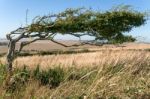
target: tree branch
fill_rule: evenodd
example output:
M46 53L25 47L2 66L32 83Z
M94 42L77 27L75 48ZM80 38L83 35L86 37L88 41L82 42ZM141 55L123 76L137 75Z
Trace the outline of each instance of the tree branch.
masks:
M29 41L21 42L20 47L18 51L18 52L22 52L20 51L22 50L24 46L28 45L38 40L47 40L44 38L36 38L36 39Z
M62 43L56 41L52 39L50 40L55 43L65 47L70 47Z

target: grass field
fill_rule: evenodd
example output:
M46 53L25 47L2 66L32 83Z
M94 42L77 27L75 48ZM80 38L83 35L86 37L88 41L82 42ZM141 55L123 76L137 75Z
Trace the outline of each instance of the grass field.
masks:
M3 86L0 87L0 98L21 99L19 98L30 99L73 99L150 99L150 50L149 52L150 44L137 44L131 43L129 44L120 45L123 47L119 47L111 45L107 45L100 47L83 46L78 49L73 48L75 50L84 49L88 49L90 52L62 54L44 55L22 56L17 58L14 62L14 73L12 79L13 79L10 88L3 88ZM5 72L4 74L3 69L5 62L5 57L1 57L0 60L1 67L0 72L0 83L2 86L5 76ZM67 49L63 48L66 50L70 50L72 49ZM29 47L34 45L30 45Z

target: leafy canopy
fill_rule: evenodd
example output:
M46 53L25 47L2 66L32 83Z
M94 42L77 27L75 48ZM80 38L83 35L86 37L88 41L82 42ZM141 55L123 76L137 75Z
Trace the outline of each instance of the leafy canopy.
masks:
M90 9L79 8L77 9L67 9L63 12L57 14L44 16L40 17L39 16L34 19L32 24L29 27L29 32L48 33L52 33L69 34L78 37L85 35L94 36L95 38L95 40L107 40L108 42L119 43L130 41L135 41L135 38L131 37L133 36L128 36L123 33L127 32L130 32L134 27L138 27L142 25L146 22L146 19L145 14L140 12L129 9L117 9L104 12L96 11L94 11Z

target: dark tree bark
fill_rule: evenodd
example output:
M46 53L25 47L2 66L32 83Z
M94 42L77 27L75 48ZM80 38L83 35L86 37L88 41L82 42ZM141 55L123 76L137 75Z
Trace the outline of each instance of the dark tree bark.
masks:
M9 43L9 47L7 48L9 48L7 53L6 62L7 67L6 67L8 72L11 72L12 70L12 66L15 55L15 43L17 42L13 41L10 41Z

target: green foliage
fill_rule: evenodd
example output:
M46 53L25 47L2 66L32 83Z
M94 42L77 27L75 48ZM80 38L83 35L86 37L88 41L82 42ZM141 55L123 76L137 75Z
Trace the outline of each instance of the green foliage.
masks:
M129 42L133 42L137 40L131 36L126 36L121 34L119 35L114 39L112 39L108 42L114 44L118 43Z
M22 69L19 69L15 70L13 76L11 78L10 83L7 87L7 92L12 93L16 91L20 91L22 88L28 81L30 77L30 72L25 65Z
M41 17L36 17L34 21L29 27L30 27L29 31L32 32L45 32L45 33L49 32L53 33L70 34L79 37L80 35L78 35L79 32L83 34L82 35L85 35L94 36L96 40L108 40L108 42L119 43L131 41L135 41L136 40L132 37L130 36L126 36L122 33L126 32L130 32L134 27L138 27L144 24L146 21L147 20L145 14L128 8L131 8L128 6L121 6L113 10L103 12L84 9L85 8L71 9L67 9L63 12L53 15L49 15Z
M1 86L4 80L6 75L5 68L6 68L5 65L1 64L0 65L0 84Z
M49 71L48 71L51 78L50 85L51 83L52 87L56 87L60 85L59 84L63 81L64 77L64 73L62 69L58 67L53 69L49 69Z
M40 74L41 74L40 70L40 66L38 65L34 71L33 69L33 74L34 78L39 79L40 79Z
M40 83L43 85L48 85L51 87L49 88L54 88L58 86L59 86L59 84L63 81L64 77L64 73L63 69L59 68L61 67L55 67L57 68L49 69L48 71L42 70L41 72L39 66L37 66L37 67L33 72L33 76L34 74L33 78L34 77L38 80L40 80Z
M46 85L50 83L51 79L50 74L49 76L49 72L43 71L42 71L39 76L41 77L38 77L40 81L40 82L42 85Z

